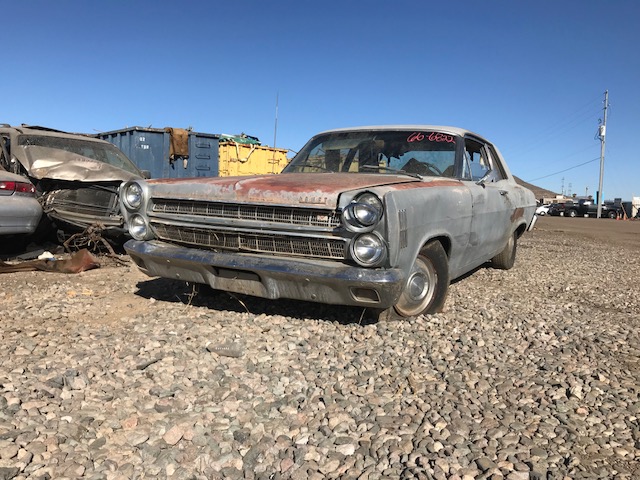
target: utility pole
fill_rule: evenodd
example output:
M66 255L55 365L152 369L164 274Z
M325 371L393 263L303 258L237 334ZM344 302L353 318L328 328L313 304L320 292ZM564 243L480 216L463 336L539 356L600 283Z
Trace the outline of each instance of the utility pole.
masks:
M608 94L608 90L605 92L603 121L599 128L599 136L601 143L600 166L599 184L598 193L597 218L601 218L602 204L604 200L603 191L604 158L605 154L606 120L607 122Z

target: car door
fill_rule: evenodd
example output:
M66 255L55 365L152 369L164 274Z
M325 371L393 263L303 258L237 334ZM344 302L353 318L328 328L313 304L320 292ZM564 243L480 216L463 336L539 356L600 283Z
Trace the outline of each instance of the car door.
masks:
M468 264L481 264L493 257L503 249L511 230L511 216L513 209L509 195L509 186L506 174L499 163L497 156L491 147L476 138L465 138L462 180L471 194L472 202L472 215L468 254Z

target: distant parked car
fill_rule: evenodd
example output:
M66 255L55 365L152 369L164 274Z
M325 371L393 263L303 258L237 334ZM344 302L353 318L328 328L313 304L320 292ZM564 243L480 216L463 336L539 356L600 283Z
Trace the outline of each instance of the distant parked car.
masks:
M573 205L572 210L575 210L577 216L582 216L597 217L598 211L598 205L591 200L581 199L578 203ZM613 202L606 202L601 204L600 209L600 218L604 218L617 219L623 212L622 206L614 204ZM573 216L571 211L569 216Z
M268 298L288 298L327 303L368 307L381 318L404 318L442 310L450 281L489 261L495 268L510 269L515 263L517 240L534 220L535 198L531 191L517 184L495 146L482 137L460 128L429 126L383 126L328 131L314 136L279 175L239 177L130 181L123 185L120 197L132 238L124 247L145 274L207 284L216 289Z
M82 231L92 225L100 225L105 237L121 237L127 231L119 207L118 188L122 182L144 177L143 173L119 150L111 143L88 136L68 133L41 127L27 126L12 127L7 125L0 125L0 165L9 171L23 176L35 186L36 192L47 218L66 235Z
M540 216L544 216L548 213L550 206L549 204L544 204L537 207L535 213Z
M35 187L22 176L8 172L0 166L0 235L7 244L6 236L13 237L8 241L21 244L23 239L35 231L42 215L42 207L35 197Z
M573 205L574 207L573 201L568 201L564 202L559 202L550 204L547 214L551 216L562 216L566 215L568 211L574 212Z

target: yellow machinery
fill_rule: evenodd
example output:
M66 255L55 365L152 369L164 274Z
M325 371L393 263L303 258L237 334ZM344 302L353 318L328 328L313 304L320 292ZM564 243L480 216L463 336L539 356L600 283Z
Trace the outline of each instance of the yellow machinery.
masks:
M236 176L266 174L278 174L287 165L287 150L274 148L252 143L240 143L233 141L224 141L221 139L219 146L219 176Z

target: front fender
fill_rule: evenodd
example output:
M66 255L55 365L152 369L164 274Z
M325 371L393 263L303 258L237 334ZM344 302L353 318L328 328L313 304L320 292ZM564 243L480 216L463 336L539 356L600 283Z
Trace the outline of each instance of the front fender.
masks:
M389 257L391 266L397 266L403 269L409 268L424 245L434 238L447 238L449 245L445 245L449 258L450 268L457 269L461 257L468 246L472 213L472 204L470 192L463 186L457 187L429 188L389 192L385 197L386 218L389 241Z

